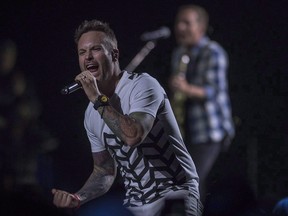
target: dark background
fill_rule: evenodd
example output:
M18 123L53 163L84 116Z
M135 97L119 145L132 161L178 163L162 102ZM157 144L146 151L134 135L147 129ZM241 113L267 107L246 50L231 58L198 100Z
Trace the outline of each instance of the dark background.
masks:
M287 25L288 15L284 0L274 1L249 0L237 1L223 0L207 1L143 0L112 1L108 0L81 1L71 0L61 0L57 1L1 1L0 38L10 38L17 43L19 51L17 66L26 72L30 79L34 81L42 107L40 121L48 127L51 132L59 141L59 145L53 154L53 162L54 176L53 186L74 192L78 190L90 173L92 166L90 147L83 126L84 111L88 102L83 92L79 91L67 96L60 95L60 90L63 86L71 82L79 71L75 45L73 39L75 29L83 20L96 18L108 22L115 32L118 38L120 53L120 64L123 69L146 43L140 40L140 35L144 32L151 31L163 26L167 26L172 29L177 7L185 3L194 3L205 7L210 15L210 37L220 43L226 50L230 59L229 78L230 92L234 117L237 124L237 135L227 155L223 157L225 162L214 171L218 179L234 173L241 174L246 178L258 198L264 200L276 200L288 195L288 165L287 158L288 146L287 133L288 128L286 107L288 94L287 55ZM170 52L175 44L174 37L160 40L157 45L138 67L136 71L144 70L154 76L165 86L169 65Z

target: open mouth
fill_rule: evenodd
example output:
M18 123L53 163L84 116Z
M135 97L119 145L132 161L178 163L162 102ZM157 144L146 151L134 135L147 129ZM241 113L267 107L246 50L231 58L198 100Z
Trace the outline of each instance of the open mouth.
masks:
M88 70L92 73L97 71L99 67L98 65L90 64L91 65L87 65L86 68Z

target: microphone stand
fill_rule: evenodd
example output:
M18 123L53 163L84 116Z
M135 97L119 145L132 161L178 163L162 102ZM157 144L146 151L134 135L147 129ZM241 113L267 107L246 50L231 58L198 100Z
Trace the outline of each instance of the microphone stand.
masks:
M148 41L144 46L135 56L126 67L125 70L132 72L135 70L135 69L144 59L151 51L151 50L155 48L156 44L156 40L150 40L152 41Z

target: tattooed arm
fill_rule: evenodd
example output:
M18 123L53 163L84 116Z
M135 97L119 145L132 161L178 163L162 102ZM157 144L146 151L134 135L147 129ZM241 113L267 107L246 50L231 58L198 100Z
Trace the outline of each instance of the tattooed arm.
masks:
M116 169L114 160L110 155L108 151L104 150L104 151L96 153L93 153L94 168L92 173L82 188L76 193L79 197L81 201L81 204L91 200L104 194L109 190L114 181L116 174Z
M154 117L150 114L138 112L132 113L128 116L129 115L123 115L118 112L111 106L106 106L104 107L99 107L98 110L101 115L102 115L103 119L116 136L120 138L123 142L130 146L135 146L141 143L147 135L151 129L153 125L154 121Z
M105 122L117 137L121 139L123 142L129 146L135 146L141 143L147 135L151 129L153 125L154 121L154 117L152 115L142 112L133 113L129 115L130 116L121 114L115 109L111 105L107 106L98 108L98 111L102 117ZM83 88L89 100L93 103L95 103L95 101L101 93L98 88L99 83L97 85L96 78L88 71L84 71L76 76L75 80L81 82ZM85 76L85 80L81 79ZM115 79L110 82L115 82Z
M107 150L95 153L93 153L93 158L94 164L93 171L88 179L84 185L79 191L74 194L69 193L65 191L55 189L51 190L54 196L53 202L57 207L68 208L72 208L76 207L104 194L109 190L113 183L116 175L116 170L115 163L113 159Z

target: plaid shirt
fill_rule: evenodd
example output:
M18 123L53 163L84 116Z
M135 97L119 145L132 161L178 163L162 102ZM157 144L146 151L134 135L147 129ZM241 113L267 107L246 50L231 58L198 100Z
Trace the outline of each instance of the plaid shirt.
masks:
M231 113L231 107L228 93L227 78L228 59L225 50L217 43L211 40L207 37L203 37L198 45L189 50L190 60L186 74L186 78L189 83L194 85L203 87L205 89L206 95L205 99L187 99L186 104L186 118L185 129L186 141L195 144L207 142L211 141L218 142L222 140L226 136L233 138L235 133ZM173 71L175 71L181 57L185 51L183 47L177 47L172 56L172 65Z

